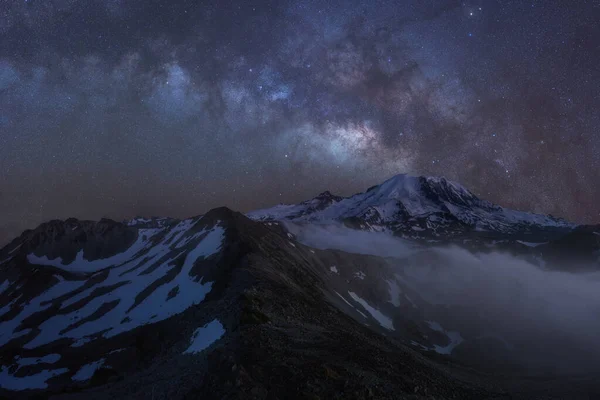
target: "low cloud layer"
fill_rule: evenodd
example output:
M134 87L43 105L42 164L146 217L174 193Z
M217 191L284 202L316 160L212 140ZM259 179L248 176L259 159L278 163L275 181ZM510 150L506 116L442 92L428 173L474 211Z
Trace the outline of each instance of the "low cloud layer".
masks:
M282 222L288 231L295 235L297 240L308 246L320 249L335 249L357 254L364 254L388 257L404 257L416 251L415 246L410 244L410 242L399 239L382 232L371 232L356 230L348 228L341 224L298 224L284 221Z
M571 273L558 270L545 270L514 255L496 252L476 254L458 247L438 247L420 248L383 233L372 233L352 230L340 225L299 225L287 223L287 228L304 244L322 249L336 249L348 252L398 258L389 264L405 285L417 291L424 300L434 305L445 327L450 330L460 330L468 343L481 336L498 339L487 344L488 348L478 355L482 363L500 357L520 366L519 371L529 373L588 374L600 371L600 272L586 273ZM563 269L568 270L570 265L564 265Z
M600 290L600 273L574 273L544 270L535 265L506 253L474 254L459 247L446 248L434 248L425 250L433 255L431 263L416 262L399 263L398 267L406 276L410 286L414 287L428 301L448 307L448 320L454 319L464 326L472 325L478 331L485 335L498 338L506 343L507 358L517 362L531 373L547 372L558 373L587 373L600 370Z

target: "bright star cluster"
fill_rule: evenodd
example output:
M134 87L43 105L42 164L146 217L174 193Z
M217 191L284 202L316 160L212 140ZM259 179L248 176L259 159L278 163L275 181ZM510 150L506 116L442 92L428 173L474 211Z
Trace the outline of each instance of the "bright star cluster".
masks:
M531 1L377 0L283 1L9 0L0 4L0 244L47 219L72 217L121 219L137 215L191 216L222 204L243 211L283 202L298 202L325 190L348 196L398 173L447 176L465 185L481 196L502 205L562 216L580 222L594 223L600 221L600 112L600 47L600 5L594 1Z

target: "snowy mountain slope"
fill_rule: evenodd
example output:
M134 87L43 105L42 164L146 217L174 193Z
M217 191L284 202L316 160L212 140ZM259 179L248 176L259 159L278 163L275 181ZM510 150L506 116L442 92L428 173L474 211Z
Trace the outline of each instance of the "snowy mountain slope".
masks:
M0 344L2 365L0 375L0 390L47 389L52 381L68 385L87 385L96 370L110 371L109 376L129 357L143 359L153 353L135 355L139 331L152 324L153 332L161 321L180 319L205 300L223 272L218 269L231 254L222 254L226 247L227 226L214 214L205 218L194 218L160 228L134 230L135 237L129 247L118 249L116 254L103 253L107 257L95 258L85 250L111 241L106 235L131 231L129 227L109 220L94 224L88 221L54 221L22 236L2 251L11 254L0 266ZM194 339L205 348L211 344L200 328L196 327L191 346L189 329L164 334L194 350ZM85 241L74 240L77 230L87 232ZM25 367L22 360L38 359ZM50 355L55 355L51 363L44 362ZM213 325L220 322L214 318Z
M325 198L321 195L311 200L295 205L281 205L248 213L249 217L256 220L290 220L299 222L335 221L354 220L355 224L364 228L385 227L396 233L408 233L419 236L445 236L463 234L470 231L476 231L507 234L533 232L540 230L561 231L572 229L574 225L554 217L506 209L479 198L460 185L442 178L432 177L417 177L406 175L397 175L377 186L372 187L365 192L346 198L329 195Z

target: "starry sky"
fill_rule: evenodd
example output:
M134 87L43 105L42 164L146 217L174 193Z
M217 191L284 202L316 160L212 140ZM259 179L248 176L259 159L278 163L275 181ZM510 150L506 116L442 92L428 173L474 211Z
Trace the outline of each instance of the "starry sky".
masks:
M253 1L113 0L0 0L0 244L48 219L73 217L91 219L109 217L118 220L136 215L186 217L223 205L242 211L304 200L326 190L342 195L355 194L396 174L439 175L458 181L480 196L505 206L546 213L585 223L600 223L600 1L400 0Z

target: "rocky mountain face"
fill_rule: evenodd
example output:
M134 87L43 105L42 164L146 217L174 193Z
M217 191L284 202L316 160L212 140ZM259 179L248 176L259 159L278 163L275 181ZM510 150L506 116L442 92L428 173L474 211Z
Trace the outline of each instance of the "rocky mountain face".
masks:
M547 295L531 288L546 277L528 263L537 259L557 265L574 258L587 271L596 263L600 237L594 227L576 227L556 218L507 210L480 199L458 185L442 179L399 176L347 199L326 193L294 206L282 206L243 215L222 207L191 219L136 218L130 221L52 221L24 233L0 251L0 398L214 398L249 399L286 398L460 399L511 398L589 398L600 393L591 376L598 371L594 350L590 352L597 326L584 324L596 311L556 320L554 303L538 302ZM567 308L571 286L559 286ZM506 255L491 254L491 250L512 251L508 270ZM547 242L527 242L521 238L530 234ZM545 357L560 359L566 370ZM558 327L568 322L576 333ZM468 241L478 242L478 247L467 248ZM532 325L531 312L540 317ZM460 274L468 264L469 275ZM461 249L447 245L460 243Z

